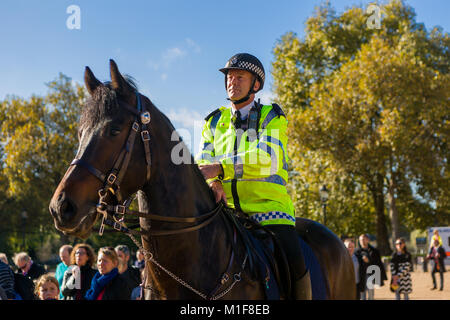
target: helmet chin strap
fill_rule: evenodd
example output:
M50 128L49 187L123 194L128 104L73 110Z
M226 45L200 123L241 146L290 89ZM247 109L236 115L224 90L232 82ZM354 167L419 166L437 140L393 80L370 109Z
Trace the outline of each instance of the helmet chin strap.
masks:
M253 90L256 81L256 77L254 75L253 79L252 84L246 96L238 100L233 100L229 98L226 99L232 102L232 103L236 105L236 104L240 104L248 100L249 100L251 94L258 92Z

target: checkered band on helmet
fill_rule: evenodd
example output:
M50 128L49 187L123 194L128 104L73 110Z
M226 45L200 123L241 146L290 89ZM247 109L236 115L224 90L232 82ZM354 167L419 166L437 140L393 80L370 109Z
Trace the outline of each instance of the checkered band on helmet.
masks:
M219 70L226 75L229 69L234 69L245 70L250 72L256 76L261 84L259 89L260 91L263 87L265 79L265 73L264 68L261 62L254 56L247 53L239 53L230 58L227 62L224 68Z

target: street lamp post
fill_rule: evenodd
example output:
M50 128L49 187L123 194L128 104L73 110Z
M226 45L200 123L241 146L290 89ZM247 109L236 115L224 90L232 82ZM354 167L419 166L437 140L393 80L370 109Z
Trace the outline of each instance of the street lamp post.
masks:
M26 221L28 217L28 215L26 211L22 211L21 215L22 221L22 225L23 241L23 250L25 250L25 233Z
M329 196L329 191L326 187L326 185L323 185L321 189L319 191L320 199L322 203L323 213L323 223L326 227L326 209L327 203Z

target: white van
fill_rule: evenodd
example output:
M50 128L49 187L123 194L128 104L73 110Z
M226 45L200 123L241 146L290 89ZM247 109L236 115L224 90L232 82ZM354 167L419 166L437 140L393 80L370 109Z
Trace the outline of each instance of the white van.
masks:
M428 229L428 249L431 245L431 240L433 235L433 231L437 229L442 240L442 245L446 252L447 257L448 258L444 260L446 265L450 265L450 227L433 227Z

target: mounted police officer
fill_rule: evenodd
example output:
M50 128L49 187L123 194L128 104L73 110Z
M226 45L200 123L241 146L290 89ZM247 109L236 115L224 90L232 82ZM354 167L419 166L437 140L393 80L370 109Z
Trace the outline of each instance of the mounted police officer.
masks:
M262 63L255 57L247 53L239 53L230 58L221 72L225 74L225 87L232 107L221 107L207 116L202 132L201 149L196 158L200 169L213 191L217 202L222 200L237 211L246 214L251 218L274 232L285 250L291 271L293 299L311 299L311 288L309 272L305 265L295 226L294 207L286 188L288 179L287 164L287 119L281 108L277 104L263 105L254 100L255 94L264 87L265 73Z

